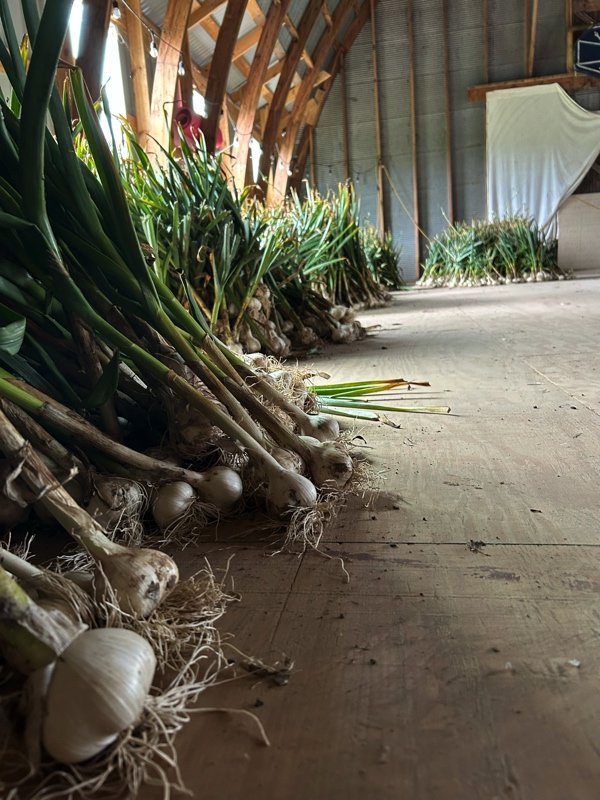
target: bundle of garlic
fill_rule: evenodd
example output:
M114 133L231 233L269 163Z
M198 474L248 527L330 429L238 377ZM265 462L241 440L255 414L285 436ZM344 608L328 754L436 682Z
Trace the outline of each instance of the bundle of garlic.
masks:
M262 506L286 528L292 518L318 517L323 495L350 488L353 463L338 439L337 423L304 410L304 399L292 394L285 378L268 381L214 336L214 321L183 276L184 305L159 269L147 261L130 214L114 158L78 70L70 74L70 88L89 151L84 164L74 147L71 123L54 85L54 75L68 23L69 0L47 0L41 20L33 3L24 3L26 23L34 46L25 67L8 11L0 16L6 47L0 48L0 59L16 101L2 109L0 160L0 231L4 247L0 268L0 303L6 305L12 331L10 370L0 369L0 398L19 407L26 414L24 438L43 452L40 441L47 433L78 458L48 455L56 466L54 488L34 505L46 508L90 549L111 582L107 564L123 563L129 556L104 543L102 527L113 529L120 514L138 542L151 518L168 533L199 527L205 520L239 512L245 503ZM262 314L272 335L280 338L281 352L289 345L270 288L261 283L260 268L252 280L253 296L235 299L239 319L259 338L252 325ZM95 487L87 517L65 500L49 502L72 469L77 469L85 503ZM157 578L157 598L175 579L166 563ZM135 498L136 487L115 487L114 478L139 481L142 497ZM251 487L243 486L247 466L255 476ZM323 298L313 304L326 314L331 304ZM148 497L157 509L142 519ZM167 451L162 458L147 454L158 447ZM30 435L32 418L42 432ZM275 256L278 248L272 242L268 253ZM72 477L64 487L76 486Z
M199 638L181 662L163 663L163 668L175 669L175 676L159 682L157 669L163 656L144 636L130 629L111 627L87 628L59 594L52 598L52 584L47 582L42 571L4 551L0 551L0 562L24 576L29 586L45 587L37 603L0 564L0 683L7 679L12 691L0 699L8 721L4 741L0 741L0 791L3 796L21 795L20 785L29 797L48 792L52 797L93 796L120 796L125 789L135 797L144 782L151 780L163 785L166 796L173 787L181 789L175 768L174 778L166 774L176 763L173 738L188 718L190 709L201 691L213 682L224 661L216 644L216 636ZM199 674L200 664L204 663L204 674Z
M20 479L35 499L83 546L96 563L98 570L96 578L97 590L102 592L106 582L110 586L123 610L139 616L148 616L178 581L178 570L173 560L166 554L156 550L125 547L116 543L107 537L97 521L81 508L58 482L41 458L0 410L0 449L13 464L12 483Z

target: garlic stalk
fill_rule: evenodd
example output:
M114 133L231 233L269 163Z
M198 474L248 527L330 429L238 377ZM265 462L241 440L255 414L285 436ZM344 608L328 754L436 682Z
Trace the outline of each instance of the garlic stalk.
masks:
M17 671L28 674L47 665L63 653L65 649L86 627L80 623L75 622L57 609L45 610L39 607L4 568L0 565L0 651L8 663Z
M39 501L52 515L90 554L100 569L98 579L99 590L104 590L104 579L110 584L122 609L137 616L148 616L178 581L178 570L173 560L167 555L156 550L123 547L110 540L96 521L72 499L68 493L56 480L43 461L13 426L0 410L0 447L7 456L18 458L21 463L21 476L28 486L39 497Z
M286 399L274 385L263 376L254 372L244 365L238 367L238 372L246 381L247 388L245 399L252 394L252 390L256 389L263 399L284 411L298 427L301 434L313 436L321 441L328 441L335 440L339 434L339 426L336 420L320 415L309 415L294 403ZM225 380L223 381L233 393L232 383Z
M352 476L353 469L352 460L343 447L337 442L322 442L312 436L299 436L289 429L267 409L250 392L247 403L255 417L265 428L279 445L291 450L299 455L305 464L309 474L319 488L344 488ZM231 380L232 391L237 388Z

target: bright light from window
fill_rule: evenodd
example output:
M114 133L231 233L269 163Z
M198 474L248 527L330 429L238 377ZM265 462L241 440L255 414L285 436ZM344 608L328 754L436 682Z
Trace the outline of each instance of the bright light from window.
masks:
M79 52L80 33L82 18L83 4L83 0L74 0L71 12L69 26L69 33L71 41L71 45L73 56L75 60L78 58Z
M204 117L206 108L205 99L198 91L194 90L193 92L192 99L193 111L200 116Z
M119 47L118 32L115 24L110 24L106 44L102 76L102 83L105 87L111 109L112 115L126 116L126 108L122 76Z
M259 164L262 152L262 149L259 142L255 138L251 138L250 142L250 146L252 161L253 176L253 180L255 183L258 181L259 171Z
M126 118L126 108L122 76L119 47L118 30L112 22L109 26L105 50L102 77L102 82L107 96L111 114L113 118L112 123L117 145L120 145L120 122L114 117L121 117ZM106 119L103 114L100 121L106 136L110 140L110 130Z

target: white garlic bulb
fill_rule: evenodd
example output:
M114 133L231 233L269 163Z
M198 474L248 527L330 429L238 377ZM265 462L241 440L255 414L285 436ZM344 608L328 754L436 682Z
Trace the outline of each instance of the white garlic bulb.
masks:
M155 521L161 530L165 530L179 519L185 515L195 500L197 496L196 492L192 486L184 481L175 481L163 485L159 488L152 504L152 514Z
M86 631L76 638L55 663L48 668L51 672L44 700L45 714L42 726L42 740L45 750L57 761L68 764L82 762L95 756L116 740L120 733L139 720L151 686L156 666L156 659L150 643L130 630L107 628Z

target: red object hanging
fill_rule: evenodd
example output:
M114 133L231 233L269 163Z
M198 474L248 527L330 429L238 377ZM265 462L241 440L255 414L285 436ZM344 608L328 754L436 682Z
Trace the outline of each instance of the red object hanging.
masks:
M182 130L186 140L190 147L195 149L197 140L200 138L200 133L204 134L204 128L207 120L185 105L177 103L175 109L173 117L173 144L177 147L180 143L179 127ZM217 151L221 149L223 145L223 137L220 128L217 132L215 147Z

